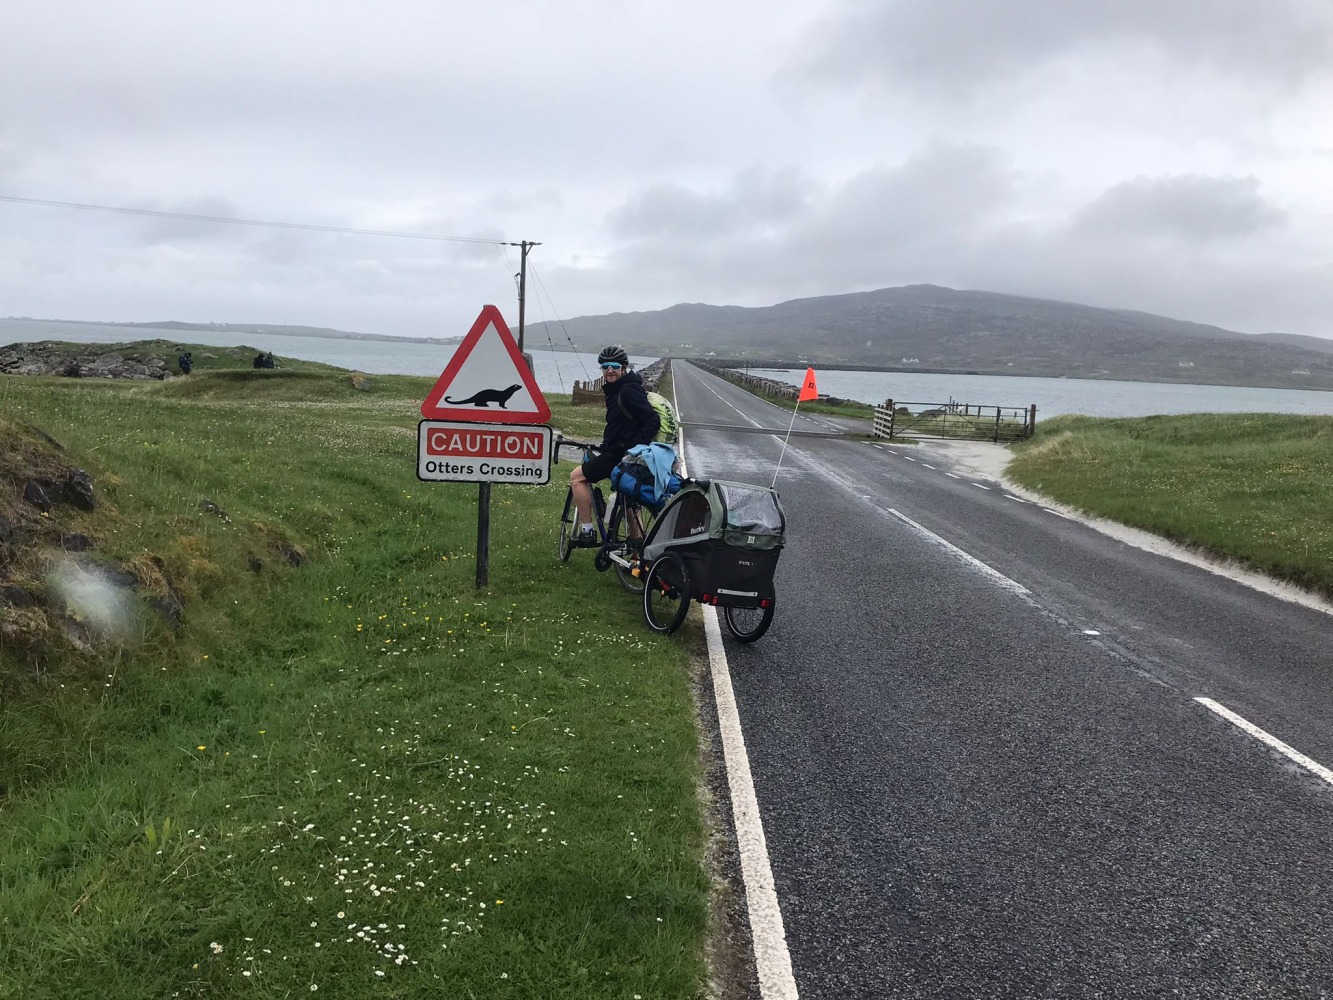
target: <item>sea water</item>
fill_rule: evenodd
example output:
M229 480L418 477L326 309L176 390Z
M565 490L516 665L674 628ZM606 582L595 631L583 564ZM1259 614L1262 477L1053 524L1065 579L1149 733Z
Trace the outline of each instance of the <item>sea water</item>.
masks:
M459 343L436 344L406 339L376 340L231 332L215 329L171 329L39 320L0 319L0 345L46 340L80 343L123 343L144 340L164 340L185 344L200 344L226 347L245 346L274 355L318 362L369 374L395 374L436 377L443 372ZM538 386L547 392L569 392L574 381L591 381L601 376L595 354L529 349ZM654 356L631 356L633 365L641 368L655 360Z
M815 369L819 393L877 405L889 399L916 410L927 404L938 406L948 402L1023 410L1035 405L1039 419L1065 414L1111 417L1212 412L1276 412L1306 414L1333 414L1333 391L1037 377L822 370ZM750 374L800 386L806 369L752 369Z
M1036 406L1039 418L1071 413L1099 416L1132 416L1201 412L1281 412L1307 414L1333 414L1333 391L1010 376L815 370L820 393L868 403L939 404L951 402L1015 409ZM457 344L433 344L410 340L373 340L226 332L213 329L165 330L156 328L0 318L0 345L23 341L56 340L84 343L115 343L155 339L221 346L244 345L280 356L319 362L371 374L399 374L434 377L443 372ZM539 387L548 392L569 392L574 381L590 381L599 376L595 352L563 352L529 346ZM800 385L805 369L750 369L752 374ZM656 359L650 356L634 356L631 361L640 368Z

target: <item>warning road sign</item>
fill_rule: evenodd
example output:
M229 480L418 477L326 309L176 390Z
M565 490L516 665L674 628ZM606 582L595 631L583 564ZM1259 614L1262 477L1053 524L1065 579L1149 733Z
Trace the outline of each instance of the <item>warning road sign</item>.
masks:
M550 480L552 430L551 426L533 427L517 427L504 424L458 423L424 420L419 422L418 478L427 481L545 484Z
M498 308L487 304L421 405L421 415L429 420L483 421L506 424L541 424L550 419L550 408L520 352Z

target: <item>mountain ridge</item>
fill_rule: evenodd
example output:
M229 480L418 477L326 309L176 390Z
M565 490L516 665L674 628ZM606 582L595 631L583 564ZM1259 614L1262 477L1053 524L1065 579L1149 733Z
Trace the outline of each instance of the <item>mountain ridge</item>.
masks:
M548 332L567 334L582 344L622 342L632 353L766 362L789 368L812 364L1025 375L1333 389L1333 340L1326 351L1307 342L1321 339L1292 334L1248 334L1194 321L1179 320L1138 310L1095 307L1057 300L919 284L788 300L769 306L752 307L681 303L659 310L577 317ZM547 334L547 323L528 327L528 344Z

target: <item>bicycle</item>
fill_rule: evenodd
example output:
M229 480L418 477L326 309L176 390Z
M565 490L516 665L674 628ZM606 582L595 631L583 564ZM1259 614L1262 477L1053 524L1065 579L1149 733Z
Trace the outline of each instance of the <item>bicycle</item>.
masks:
M609 505L599 484L591 484L595 531L600 543L594 557L594 567L602 573L614 566L621 586L631 593L642 593L644 586L640 555L643 540L652 524L653 512L614 490ZM567 492L561 516L557 554L563 563L571 557L578 528L578 513L571 486ZM555 445L557 459L561 446L581 448L584 461L600 452L598 445L558 437Z

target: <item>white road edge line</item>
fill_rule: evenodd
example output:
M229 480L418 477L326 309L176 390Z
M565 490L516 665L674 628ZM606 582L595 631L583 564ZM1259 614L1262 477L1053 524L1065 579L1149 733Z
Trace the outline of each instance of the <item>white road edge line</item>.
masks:
M960 481L962 477L959 476L950 472L946 472L945 475L950 478L953 478Z
M973 482L972 485L978 488L986 491L990 491L990 487L985 486L981 484Z
M967 563L978 569L1004 587L1021 595L1026 595L1030 593L1024 586L1006 576L947 540L931 531L895 509L888 508L887 512L903 521L928 540L942 547Z
M1195 701L1283 755L1329 784L1333 784L1333 771L1297 751L1285 743L1213 700L1205 697L1195 697Z
M934 470L936 469L936 467L927 463L922 462L923 466L926 468Z
M720 732L727 769L734 822L745 890L760 992L764 1000L796 1000L798 995L760 815L716 612L712 606L705 606L703 611Z
M703 606L703 613L720 736L727 771L734 826L740 858L759 987L763 1000L799 1000L758 805L716 610L710 606ZM679 435L680 468L682 476L686 475L684 430ZM673 377L673 405L678 415L680 411Z

